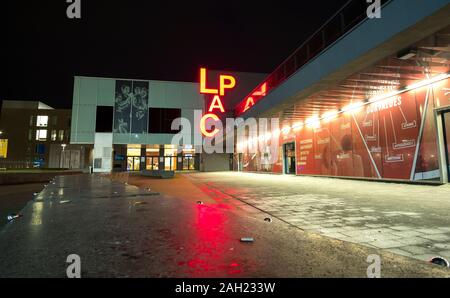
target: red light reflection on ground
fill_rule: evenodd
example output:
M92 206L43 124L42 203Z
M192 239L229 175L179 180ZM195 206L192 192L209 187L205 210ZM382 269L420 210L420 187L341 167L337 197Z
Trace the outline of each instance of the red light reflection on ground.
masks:
M234 257L234 246L238 244L228 228L227 224L229 220L227 213L216 206L213 207L204 205L198 205L196 209L196 219L192 231L192 246L188 246L193 250L186 252L192 257L185 262L178 262L178 266L186 267L186 272L189 276L194 277L211 276L218 275L227 276L239 274L243 272L240 264Z

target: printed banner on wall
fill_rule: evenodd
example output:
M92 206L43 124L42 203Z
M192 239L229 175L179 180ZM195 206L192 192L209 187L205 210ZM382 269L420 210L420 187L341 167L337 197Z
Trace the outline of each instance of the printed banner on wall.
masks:
M131 104L133 96L132 93L132 81L121 81L117 80L116 83L115 97L114 120L114 133L124 133L122 134L130 133L131 123Z
M114 120L114 133L123 133L121 134L135 133L139 134L147 132L148 122L148 97L149 83L141 81L121 80L116 80L115 97Z
M148 92L149 86L148 82L138 81L133 81L133 95L131 113L131 133L136 134L140 134L147 133L148 129Z
M429 86L407 91L391 97L375 102L349 112L340 114L336 118L329 121L323 121L316 127L304 127L295 133L297 174L352 177L360 177L382 179L394 179L418 181L423 180L433 180L437 181L440 177L436 130L434 111L436 107L450 106L450 79L440 81ZM255 161L257 156L244 155L244 171L265 171ZM278 166L284 160L281 155L279 164L272 166L272 172L282 172L282 167ZM280 136L280 144L291 142L292 136Z
M450 79L448 79L441 82L436 83L434 86L434 92L436 99L436 106L439 107L450 106Z

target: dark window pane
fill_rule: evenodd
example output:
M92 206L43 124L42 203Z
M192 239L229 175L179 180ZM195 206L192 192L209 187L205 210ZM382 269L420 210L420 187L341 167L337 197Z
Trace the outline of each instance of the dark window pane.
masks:
M150 108L149 111L149 125L148 132L151 133L160 133L161 131L161 109L157 108Z
M170 109L154 108L150 108L149 111L149 130L148 128L149 133L158 134L175 134L180 131L172 131L171 128L172 122L176 119L181 117L181 109Z
M113 107L105 106L97 106L96 117L96 132L101 133L112 133L113 125Z
M164 116L163 114L164 120L163 128L164 132L164 133L173 134L175 134L179 132L179 130L175 131L171 130L171 127L174 120L181 117L181 110L179 109L165 109L163 110Z
M45 144L37 144L36 147L36 154L43 155L44 155L46 151L46 147Z

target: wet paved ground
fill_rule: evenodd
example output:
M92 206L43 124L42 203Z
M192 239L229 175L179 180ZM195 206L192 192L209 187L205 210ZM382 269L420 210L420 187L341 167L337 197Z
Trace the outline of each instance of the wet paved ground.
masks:
M33 199L33 194L41 191L44 185L43 183L30 183L32 184L12 185L0 185L0 229L7 224L7 216L11 214L20 212L26 205L30 201Z
M186 187L183 198L163 195L98 176L82 175L76 176L59 177L45 189L23 211L23 217L0 230L0 277L66 277L66 256L77 253L81 258L82 277L366 277L368 255L379 254L382 259L382 273L384 277L450 277L450 271L427 263L366 247L305 232L276 219L271 223L263 221L267 215L236 199L231 199L217 191L204 185L197 187L185 178L167 181L174 188ZM196 203L201 192L212 198L205 201L203 205ZM243 237L254 237L255 243L244 244L238 241ZM202 178L208 180L210 176L199 176L195 179Z
M394 253L422 260L428 260L437 255L450 259L450 185L432 186L380 183L322 178L236 173L199 173L186 176L200 187L204 185L219 190L223 193L248 204L303 230L314 232L336 239L390 251Z

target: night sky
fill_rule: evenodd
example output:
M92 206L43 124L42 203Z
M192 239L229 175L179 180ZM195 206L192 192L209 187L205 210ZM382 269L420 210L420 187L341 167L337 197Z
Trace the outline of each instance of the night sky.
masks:
M1 3L2 19L6 24L2 26L2 77L0 100L40 100L56 108L71 108L74 75L144 79L186 81L197 81L198 67L203 66L213 69L270 73L309 36L348 0L284 1L203 1L97 0L82 0L82 20L72 20L66 17L66 0L40 0L30 1L8 0Z

